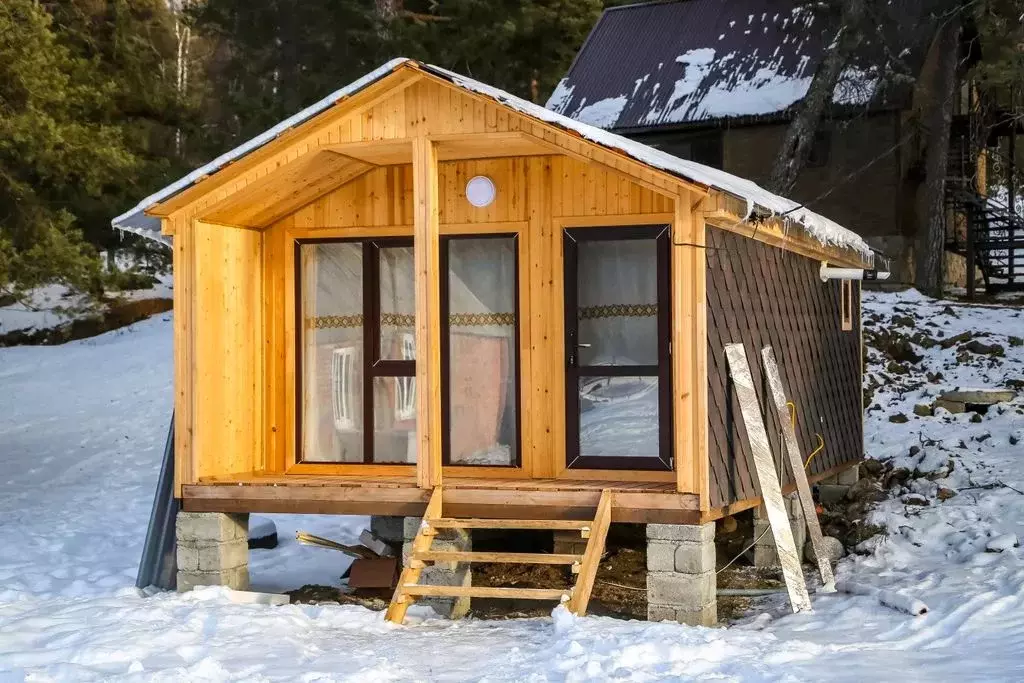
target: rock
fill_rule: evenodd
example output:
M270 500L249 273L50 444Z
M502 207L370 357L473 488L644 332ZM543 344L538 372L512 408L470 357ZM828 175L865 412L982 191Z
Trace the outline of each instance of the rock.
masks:
M1010 335L1008 338L1008 342L1011 347L1017 347L1024 346L1024 338L1019 337Z
M902 467L898 468L894 468L887 476L883 485L885 488L889 488L894 485L901 485L909 479L912 473L910 469Z
M943 487L939 487L937 494L937 498L941 501L945 501L954 497L957 495L957 492L949 488Z
M957 345L971 340L971 336L969 332L965 332L943 340L939 345L944 349L949 349Z
M957 402L966 404L989 405L994 405L998 403L1008 403L1013 401L1016 396L1016 392L1012 390L975 389L971 390L959 390L944 392L940 395L939 400Z
M873 459L866 459L861 465L862 468L867 475L874 477L878 477L884 470L884 465L881 461Z
M911 493L913 494L907 494L900 499L906 505L919 506L926 507L930 505L929 501L923 495Z
M970 419L971 423L979 423L983 421L983 419L981 415L977 413L973 413Z
M823 553L828 559L830 563L834 566L846 553L844 546L837 538L830 536L823 536L821 547ZM808 562L815 563L817 558L815 557L813 545L808 541L804 547L804 554L805 558Z
M903 424L909 421L907 416L901 413L889 416L888 420L892 423L899 424Z
M818 500L824 505L832 505L843 501L846 497L851 487L834 484L820 484L817 486L818 496Z
M989 540L986 545L986 552L997 553L1003 552L1019 546L1018 538L1015 534L1009 533L997 536Z
M951 413L958 414L966 412L966 403L951 401L939 398L933 405L933 411L942 408Z
M910 456L914 456L920 453L921 451L921 447L917 445L913 445L915 446L911 446L908 452Z
M857 483L850 487L847 493L847 499L854 501L869 502L877 502L887 499L886 495L881 489L877 482L866 478L860 479Z
M1000 357L1005 355L1005 350L1003 346L998 344L985 344L975 339L967 343L960 347L961 352L965 350L975 354L981 355L998 356Z
M278 536L275 523L269 518L250 514L248 532L248 545L249 549L256 548L271 549L277 547L278 543Z
M913 409L914 414L921 417L927 417L932 416L933 412L932 406L925 404L916 404Z

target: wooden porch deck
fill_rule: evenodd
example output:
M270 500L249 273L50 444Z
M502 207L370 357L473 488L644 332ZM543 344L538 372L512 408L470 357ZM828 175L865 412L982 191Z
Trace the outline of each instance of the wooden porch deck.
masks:
M697 523L700 517L697 496L675 492L675 482L655 482L549 479L503 479L468 477L445 477L443 495L445 510L461 517L564 519L592 519L603 489L612 492L614 522ZM430 496L430 490L417 488L415 477L322 476L304 475L243 476L202 480L197 484L184 486L182 506L185 511L422 516Z

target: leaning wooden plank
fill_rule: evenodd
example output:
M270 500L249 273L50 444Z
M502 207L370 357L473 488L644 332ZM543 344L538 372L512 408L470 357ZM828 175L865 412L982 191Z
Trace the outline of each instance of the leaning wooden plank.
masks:
M802 571L800 559L795 546L795 540L784 505L780 483L745 351L743 344L727 344L725 350L731 377L733 381L754 462L755 472L772 531L794 613L810 609L810 601Z
M488 529L533 529L556 530L580 530L587 529L594 523L589 520L525 520L503 519L460 519L443 518L435 520L432 524L435 528Z
M422 563L410 563L408 567L404 567L384 619L393 623L402 624L410 603L409 594L405 587L417 584L422 572ZM428 551L432 544L435 532L429 521L441 517L442 490L440 486L434 488L429 501L419 530L413 542L411 549L413 553L420 553Z
M823 538L798 442L793 424L790 420L787 408L787 398L773 350L771 346L767 346L761 350L765 371L779 421L782 426L783 437L790 467L792 471L797 492L808 528L809 537L818 566L823 586L823 592L835 592L835 581L830 562L823 548Z
M602 494L598 505L589 539L577 579L567 606L570 612L579 616L585 615L600 560L604 552L606 535L611 522L612 512L612 494L611 490L604 490Z
M412 596L437 597L501 598L548 600L560 600L569 594L569 589L536 589L501 587L458 586L422 585L410 585L403 587L407 594Z
M532 553L502 552L470 552L448 551L427 551L420 553L413 553L411 557L418 560L436 562L479 563L502 563L548 565L569 565L582 560L583 556L575 554L554 554Z

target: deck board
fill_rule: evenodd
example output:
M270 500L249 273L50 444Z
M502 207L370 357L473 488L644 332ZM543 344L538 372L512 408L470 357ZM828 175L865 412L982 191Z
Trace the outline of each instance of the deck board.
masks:
M696 523L699 516L695 495L676 493L673 482L552 479L502 479L478 477L444 477L445 505L465 516L496 518L577 519L591 518L603 490L611 490L619 503L612 518L618 522ZM249 475L204 480L195 485L186 485L183 490L184 510L196 511L382 515L408 516L422 514L430 492L419 488L414 477L325 476L317 475Z

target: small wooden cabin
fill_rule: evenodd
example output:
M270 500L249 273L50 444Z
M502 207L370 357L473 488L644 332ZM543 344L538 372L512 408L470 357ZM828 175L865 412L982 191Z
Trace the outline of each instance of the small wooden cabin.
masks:
M859 287L819 278L821 262L855 268L871 267L871 252L857 235L750 182L569 119L462 76L409 60L395 60L167 188L114 221L115 226L173 242L175 361L175 490L185 511L326 513L421 516L435 487L442 486L446 514L496 518L591 519L603 490L611 492L611 521L695 524L758 505L759 495L722 348L725 343L744 342L758 381L760 349L773 345L792 403L801 446L807 453L824 444L810 466L812 482L859 461L862 453Z

